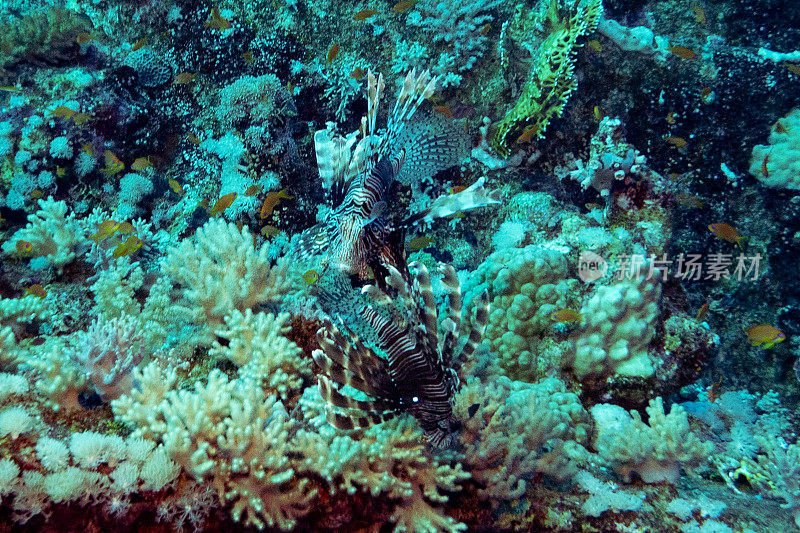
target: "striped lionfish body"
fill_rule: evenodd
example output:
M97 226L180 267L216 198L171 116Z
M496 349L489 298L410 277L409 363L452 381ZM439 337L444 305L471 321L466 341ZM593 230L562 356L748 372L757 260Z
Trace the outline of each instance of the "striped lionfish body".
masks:
M400 413L409 412L419 423L429 441L436 446L446 446L454 426L451 401L457 386L457 375L453 369L461 322L461 292L454 269L448 265L441 268L449 309L448 316L439 322L427 268L420 263L412 263L409 267L413 280L410 285L397 270L389 265L386 283L397 293L393 298L385 291L373 285L366 285L361 291L370 300L357 311L376 334L375 346L368 346L340 320L338 325L329 324L320 329L317 334L321 349L315 350L313 355L322 372L318 377L321 395L330 403L327 412L329 422L337 428L351 430L382 422ZM469 357L481 340L488 317L488 295L484 292L478 302L472 329L459 354L460 359ZM345 384L369 396L369 400L357 399L344 393L341 389Z
M320 177L333 205L324 220L302 234L299 249L301 257L324 255L329 265L344 273L367 277L369 267L383 269L383 265L393 265L402 271L403 241L404 232L410 225L490 203L497 203L497 199L482 189L482 179L469 190L449 196L448 204L454 206L450 212L435 205L421 213L403 219L390 217L393 206L388 194L396 180L408 184L430 178L440 170L456 165L467 153L467 135L451 124L436 123L433 119L411 121L422 102L434 94L437 79L430 77L427 71L417 75L413 69L405 78L396 102L389 115L386 128L379 133L376 124L379 103L385 88L383 76L367 75L367 115L362 117L360 130L345 137L334 133L330 122L329 128L315 132L315 145Z

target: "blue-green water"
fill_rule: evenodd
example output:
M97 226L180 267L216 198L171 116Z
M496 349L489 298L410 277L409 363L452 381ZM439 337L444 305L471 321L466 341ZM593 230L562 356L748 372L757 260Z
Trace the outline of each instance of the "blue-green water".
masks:
M293 0L231 2L15 0L0 2L0 522L10 531L265 529L291 531L531 531L774 532L800 528L800 449L797 438L800 195L800 9L790 1L709 2L595 0L338 2Z

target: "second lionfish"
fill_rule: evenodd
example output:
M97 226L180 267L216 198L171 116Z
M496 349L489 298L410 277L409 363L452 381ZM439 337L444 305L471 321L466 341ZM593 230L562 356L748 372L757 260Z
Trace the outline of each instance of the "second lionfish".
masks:
M456 273L450 265L440 267L449 313L439 321L428 269L420 263L411 263L408 267L414 282L409 285L398 270L388 265L387 289L381 289L374 285L366 285L362 290L363 302L355 311L375 335L375 340L368 345L340 319L320 329L317 335L321 348L314 351L313 356L322 372L318 377L320 392L330 405L327 412L329 422L339 429L351 430L379 423L404 412L410 413L419 423L425 435L435 447L446 446L457 423L453 418L451 400L456 391L458 379L453 367L456 360L469 358L481 340L488 317L488 296L486 292L479 296L470 332L462 346L460 340L462 298ZM369 396L369 400L358 399L341 391L343 386L349 386Z

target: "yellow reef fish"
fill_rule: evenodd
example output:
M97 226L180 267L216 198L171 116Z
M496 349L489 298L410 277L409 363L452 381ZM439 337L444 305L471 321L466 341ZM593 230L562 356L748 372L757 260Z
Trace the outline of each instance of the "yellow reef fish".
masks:
M79 44L83 44L87 43L92 40L97 40L95 36L93 34L85 32L82 32L77 34L76 38L76 42Z
M597 52L602 52L603 49L601 44L600 44L599 40L595 39L592 39L587 42L588 46Z
M66 174L66 169L65 167L57 166L56 169L56 173L57 177L64 177Z
M153 166L149 156L145 157L139 157L132 163L130 168L135 171L140 171L144 170Z
M122 243L116 247L112 254L113 258L117 258L132 255L138 251L142 246L142 241L134 235L131 235Z
M695 19L698 24L706 24L706 20L707 21L705 12L703 8L699 6L692 6L692 12L694 15Z
M350 72L349 76L354 79L359 80L362 78L365 72L362 68L358 67L356 68Z
M789 130L779 121L775 124L775 132L779 134L787 134Z
M433 111L442 115L448 118L453 119L454 115L452 111L448 106L441 105L439 106L434 106Z
M591 202L587 202L584 206L589 212L598 209L602 210L603 208L604 207L599 204Z
M516 142L520 144L530 142L534 136L536 132L537 128L535 125L529 125L525 127L522 134L518 138Z
M31 242L24 240L18 240L15 245L15 249L18 255L22 257L26 257L32 254L33 250L33 246Z
M406 246L407 251L412 252L421 250L428 247L433 241L428 237L423 235L416 237L408 242Z
M710 307L708 302L705 302L700 308L696 316L696 321L699 322L703 321L703 320L707 315Z
M760 324L744 329L749 341L752 346L763 346L766 350L772 347L776 344L782 342L786 339L786 335L779 329L769 324Z
M671 136L666 136L665 141L677 148L682 148L688 144L685 139L681 137Z
M198 145L201 143L201 140L195 135L191 132L190 131L187 135L187 139L193 144Z
M784 64L788 70L792 73L796 75L800 75L800 65L799 65L795 63L790 63L786 62Z
M175 193L180 195L183 194L183 189L180 183L176 180L172 178L169 178L168 183L171 190Z
M489 32L491 28L491 25L492 24L488 23L481 27L480 31L479 32L481 36L486 36Z
M244 193L244 196L249 197L255 196L259 193L261 189L261 185L255 185L255 184L249 186Z
M273 211L281 199L291 199L285 188L278 192L270 192L265 199L262 205L259 216L262 220L268 217Z
M219 198L213 206L209 212L209 216L213 217L218 215L225 211L234 201L237 195L236 192L231 192Z
M81 150L85 153L89 155L94 155L94 149L91 143L86 142L81 145Z
M44 298L47 296L47 292L41 284L35 284L30 286L25 289L25 295L32 295L40 298Z
M142 37L133 44L131 48L131 51L136 51L140 49L145 45L147 41L147 37Z
M366 9L357 12L353 17L353 20L358 21L363 21L374 16L378 11L375 9Z
M401 0L394 5L392 9L393 13L403 13L407 11L416 5L416 1L408 0Z
M205 24L205 27L218 30L227 30L231 28L231 21L221 16L219 9L215 7L216 8L212 8L211 17Z
M42 198L44 194L42 190L37 188L32 191L31 191L30 195L32 199L37 200L35 199L40 199Z
M116 231L117 234L122 235L133 233L134 229L134 228L130 222L123 222L121 223L120 223Z
M187 84L193 82L197 73L185 72L181 72L175 76L173 80L173 84Z
M327 58L326 59L327 63L331 63L335 59L338 54L340 49L340 45L338 43L334 43L330 48L327 54Z
M106 166L100 171L107 176L111 176L119 173L123 171L125 167L124 163L112 152L109 150L104 151L104 157Z
M558 323L565 323L580 322L584 319L581 314L574 310L569 308L564 308L551 313L550 318L554 321Z
M109 237L115 233L119 227L119 223L111 219L107 219L98 224L98 229L96 233L89 238L93 240L98 243L103 240Z
M695 195L687 193L680 193L675 196L676 202L680 205L685 207L698 208L698 209L704 207L704 202L700 198Z
M714 235L723 240L733 243L736 243L741 248L745 237L741 236L736 228L726 223L713 223L708 226L708 228Z
M669 51L678 57L689 60L695 59L697 55L694 51L686 47L677 45L668 47Z
M264 237L269 238L270 238L278 234L281 231L276 227L271 225L267 225L262 228L261 233Z
M465 186L457 185L453 186L448 190L449 194L457 194L465 190L466 188Z
M303 280L310 285L315 284L319 279L319 275L317 271L312 269L306 272L302 275Z

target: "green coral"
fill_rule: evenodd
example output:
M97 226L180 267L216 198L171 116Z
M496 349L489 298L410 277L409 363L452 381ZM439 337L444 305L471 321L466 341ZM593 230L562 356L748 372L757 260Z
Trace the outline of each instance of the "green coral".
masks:
M540 4L536 11L519 8L511 22L509 37L531 49L534 60L530 76L514 108L494 127L490 142L493 149L505 157L510 153L509 139L515 138L524 132L533 130L533 136L542 137L551 118L561 114L569 96L578 83L574 77L574 57L578 46L578 39L594 30L602 13L602 0L550 0ZM550 28L548 35L538 47L533 46L535 28Z

